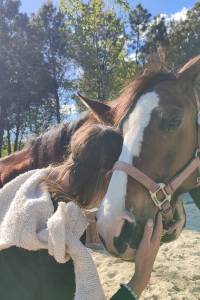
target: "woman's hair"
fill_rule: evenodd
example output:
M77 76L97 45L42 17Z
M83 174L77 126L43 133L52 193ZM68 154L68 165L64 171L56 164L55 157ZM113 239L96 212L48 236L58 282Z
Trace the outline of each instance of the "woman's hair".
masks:
M104 191L105 193L106 183L105 176L109 170L111 170L114 164L117 160L121 152L123 141L121 134L116 130L110 127L102 125L83 125L73 136L69 148L69 155L66 161L61 165L54 168L51 166L51 171L46 181L49 190L56 201L64 201L66 202L71 200L76 201L79 206L86 207L91 204L93 197L99 198L103 197ZM67 173L68 182L66 182L66 190L64 184L64 178Z

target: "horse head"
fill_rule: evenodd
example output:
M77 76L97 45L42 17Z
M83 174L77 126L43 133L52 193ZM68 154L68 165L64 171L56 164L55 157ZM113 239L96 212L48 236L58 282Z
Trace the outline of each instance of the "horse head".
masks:
M107 120L115 126L119 127L124 137L122 152L118 160L134 167L156 183L162 183L164 187L171 180L182 172L193 159L195 151L198 147L197 104L197 95L195 91L195 81L200 72L200 55L190 61L175 74L169 73L162 73L146 74L134 80L122 93L119 98L102 108L96 105L91 105L91 100L86 103L104 123ZM142 237L144 226L148 218L155 219L160 207L156 206L148 189L138 178L130 177L125 170L114 168L108 189L97 213L97 229L101 239L107 250L112 254L128 260L134 259L135 252ZM197 167L173 192L171 196L171 209L173 221L165 230L162 241L167 242L175 239L180 235L185 223L185 212L179 197L182 193L194 189L197 185Z

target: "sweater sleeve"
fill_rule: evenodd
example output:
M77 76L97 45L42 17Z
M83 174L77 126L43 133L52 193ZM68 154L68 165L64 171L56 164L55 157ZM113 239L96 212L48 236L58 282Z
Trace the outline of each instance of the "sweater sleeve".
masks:
M121 285L120 289L115 293L117 294L114 294L110 300L136 300L136 298L131 294L127 288L122 285Z

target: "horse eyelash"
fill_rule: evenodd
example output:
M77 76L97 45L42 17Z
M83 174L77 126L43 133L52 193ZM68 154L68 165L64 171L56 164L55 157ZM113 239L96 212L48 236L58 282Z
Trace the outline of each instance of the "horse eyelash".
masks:
M172 120L166 120L166 122L164 121L162 122L161 120L160 128L165 131L170 132L174 131L175 130L179 127L181 123L181 119L176 119Z

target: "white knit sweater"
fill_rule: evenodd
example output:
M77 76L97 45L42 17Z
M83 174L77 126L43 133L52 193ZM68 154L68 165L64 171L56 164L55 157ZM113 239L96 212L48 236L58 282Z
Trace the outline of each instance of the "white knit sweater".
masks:
M48 249L49 254L53 256L58 263L65 263L72 257L75 267L76 287L75 300L104 300L105 298L99 279L97 271L90 254L85 246L80 242L80 238L87 227L87 221L81 210L78 206L71 202L67 204L63 202L59 203L58 207L55 213L53 205L45 184L42 179L48 175L48 169L40 169L27 172L19 176L4 186L0 191L0 250L15 246L30 250Z

